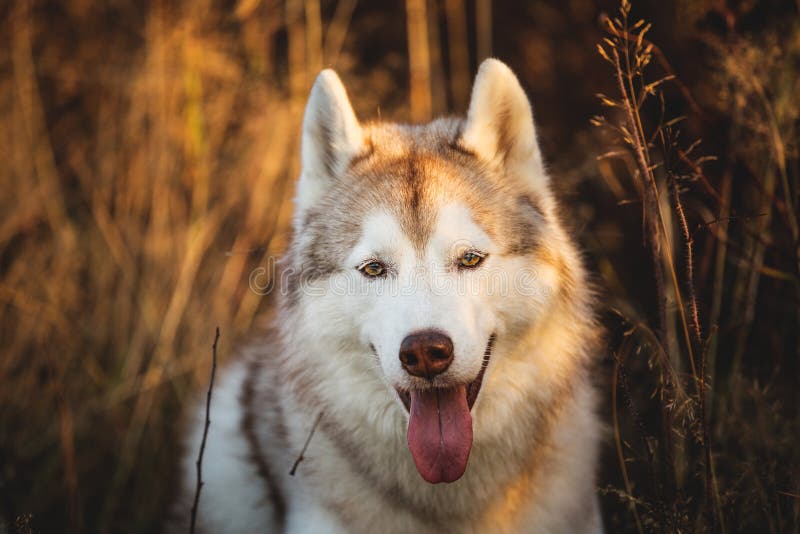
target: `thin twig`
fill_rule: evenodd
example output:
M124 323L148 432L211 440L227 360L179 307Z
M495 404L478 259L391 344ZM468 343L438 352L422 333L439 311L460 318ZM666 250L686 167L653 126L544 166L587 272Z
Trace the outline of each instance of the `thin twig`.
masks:
M625 462L624 454L622 449L617 407L617 387L620 364L619 356L615 355L615 360L614 371L612 377L612 415L616 450L627 495L632 496L632 485L629 479ZM644 531L636 506L635 499L629 499L629 506L635 519L637 530L640 534Z
M671 246L664 217L662 213L658 196L658 188L649 163L640 119L631 102L633 90L626 88L623 78L623 72L630 72L630 68L626 64L627 71L623 70L617 50L612 49L619 89L621 94L623 107L627 114L627 118L632 138L632 148L635 155L642 179L649 183L650 190L643 184L647 193L647 199L653 213L657 214L657 225L654 221L651 230L651 236L654 258L654 266L657 273L661 272L660 255L656 256L662 248L657 236L662 235L665 242L663 249L670 267L669 271L673 284L675 296L682 326L693 377L696 381L698 377L694 356L694 352L679 284L675 270ZM662 318L662 330L665 322ZM662 306L666 303L663 299Z
M200 494L204 483L202 480L202 462L207 439L208 432L210 425L210 409L212 393L217 363L217 345L219 337L219 327L217 326L215 332L215 336L212 348L212 366L209 387L207 393L204 429L199 452L196 462L196 489L193 504L191 511L190 534L195 532L196 519Z
M720 205L722 202L722 197L711 184L709 180L703 172L701 167L695 161L694 162L684 150L678 148L677 153L682 162L688 165L699 179L706 189L715 199Z
M675 210L678 215L679 225L684 235L686 250L686 283L693 326L696 339L695 340L700 350L702 343L702 332L700 324L696 294L694 283L694 270L693 241L692 236L689 231L688 224L680 197L680 193L677 181L673 176L671 183L675 206Z
M708 389L706 375L706 365L709 348L717 334L717 325L712 325L701 354L701 373L700 404L703 440L703 450L705 462L705 472L706 498L711 506L709 513L715 531L726 532L718 486L713 461L710 424L710 415L707 409L706 393Z
M303 446L299 455L295 461L291 469L289 474L294 477L297 467L303 460L305 454L317 427L323 415L323 412L320 412L317 417Z
M692 95L689 89L681 81L679 77L675 75L675 71L660 48L650 40L642 38L642 44L650 48L652 52L661 66L667 74L673 76L673 81L695 114L702 120L706 120L706 115L701 108ZM636 42L638 37L621 28L615 28L616 32L627 41L632 42ZM610 19L604 12L600 18L601 25L608 26Z

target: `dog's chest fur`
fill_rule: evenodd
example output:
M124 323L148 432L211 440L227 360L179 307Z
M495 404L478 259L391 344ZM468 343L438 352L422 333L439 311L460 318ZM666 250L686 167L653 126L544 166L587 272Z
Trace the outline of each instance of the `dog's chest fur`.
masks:
M377 527L383 532L596 532L598 513L593 485L584 484L594 478L594 450L587 450L595 424L585 413L594 401L567 392L547 414L532 410L523 415L519 433L499 442L475 443L468 472L461 480L446 486L433 486L422 481L411 462L402 432L394 439L372 432L362 419L342 422L326 416L324 411L294 475L290 475L319 413L316 408L309 410L310 392L297 391L298 384L282 374L272 357L257 354L264 348L252 348L244 360L228 371L214 394L213 421L206 452L205 471L210 481L203 489L200 505L200 524L207 532L374 532ZM225 470L223 482L215 474ZM514 439L527 446L514 446Z
M501 63L488 59L480 69L466 119L449 119L418 126L359 125L339 78L329 70L320 75L310 96L303 127L303 169L298 186L292 244L282 262L280 307L266 335L253 339L214 390L198 522L206 532L381 532L501 532L574 533L603 531L594 484L601 431L591 379L601 337L593 314L594 300L580 256L563 228L537 143L530 106L515 76ZM400 348L421 333L448 341L448 362L433 376L412 371ZM195 483L194 466L203 433L204 408L199 402L184 458L185 492L177 513L186 518ZM457 418L457 432L442 430ZM412 429L424 428L428 433L419 439Z

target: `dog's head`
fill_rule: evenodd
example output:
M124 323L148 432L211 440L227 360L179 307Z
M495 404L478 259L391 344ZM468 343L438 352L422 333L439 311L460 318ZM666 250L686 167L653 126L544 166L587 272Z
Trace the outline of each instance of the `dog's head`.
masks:
M331 70L322 71L313 87L305 113L302 142L302 173L296 198L292 267L301 273L289 300L303 300L307 319L315 322L316 334L333 344L376 357L380 374L409 412L408 443L422 477L431 482L456 480L464 471L472 440L471 412L492 357L494 339L520 337L547 312L569 281L569 259L563 256L565 237L557 221L554 203L536 137L530 105L517 79L507 66L495 59L483 62L476 78L466 119L441 119L425 125L359 124L339 77Z

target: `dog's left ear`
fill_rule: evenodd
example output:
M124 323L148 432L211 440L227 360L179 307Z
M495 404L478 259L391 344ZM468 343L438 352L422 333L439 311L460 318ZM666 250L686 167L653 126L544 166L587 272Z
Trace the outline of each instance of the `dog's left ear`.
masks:
M532 112L528 99L517 78L508 66L496 59L487 59L481 64L474 83L465 126L461 134L460 144L487 161L515 168L522 168L544 176L540 150L536 138Z
M296 199L297 212L302 213L317 202L341 173L345 165L364 148L363 134L344 87L338 75L332 69L325 69L318 76L312 89L304 112L301 151L302 169Z

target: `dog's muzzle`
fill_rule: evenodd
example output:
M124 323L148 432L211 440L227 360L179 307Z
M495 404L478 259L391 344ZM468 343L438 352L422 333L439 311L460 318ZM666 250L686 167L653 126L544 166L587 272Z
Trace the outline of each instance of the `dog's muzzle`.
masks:
M494 339L493 334L488 341L480 371L473 382L447 387L432 387L406 391L398 390L399 396L409 413L407 441L416 466L422 478L431 483L452 482L459 479L465 472L471 448L473 435L471 410L477 398L489 360ZM400 360L405 370L412 375L430 380L448 369L453 359L453 344L449 337L437 331L424 331L407 336L401 345Z

